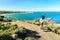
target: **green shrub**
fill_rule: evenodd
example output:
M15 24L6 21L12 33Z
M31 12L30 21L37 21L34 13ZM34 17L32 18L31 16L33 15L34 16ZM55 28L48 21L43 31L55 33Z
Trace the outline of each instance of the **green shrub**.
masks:
M60 29L56 28L55 31L55 33L60 34Z
M48 30L51 31L52 31L52 28L48 27Z
M8 23L6 24L2 24L0 25L0 29L4 30L9 29L12 25Z
M0 18L0 22L4 21L3 20L3 18Z
M15 40L9 35L5 34L5 35L0 36L0 40Z
M57 32L57 34L60 34L60 29L58 29Z
M33 24L40 26L39 19L35 19L37 20L33 20L32 23Z
M27 36L27 34L26 30L23 26L16 28L15 25L13 25L9 23L4 23L6 24L2 23L0 25L0 40L8 40L6 39L11 40L13 40L11 36L13 34L17 33L19 36L20 37L23 39Z
M6 18L4 16L0 16L0 18Z
M23 39L21 40L25 39L25 38L27 35L26 29L25 28L21 28L15 33L18 34L19 38Z

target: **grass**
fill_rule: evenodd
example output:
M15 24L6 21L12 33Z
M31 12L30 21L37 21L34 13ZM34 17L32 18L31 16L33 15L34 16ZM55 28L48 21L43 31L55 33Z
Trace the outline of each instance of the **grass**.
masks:
M51 23L49 26L45 21L44 25L44 29L47 30L48 30L57 34L60 34L60 27L56 26L56 27ZM34 19L36 20L33 20L27 23L33 24L39 26L40 26L39 19Z
M16 24L12 25L12 24L7 22L5 23L3 22L4 18L3 16L1 17L0 18L3 20L0 20L1 21L0 24L0 40L8 40L6 39L10 40L14 40L12 36L14 34L18 34L20 36L18 36L17 40L24 39L25 39L26 35L27 37L27 34L26 30L23 26L17 27L16 28ZM54 27L54 25L49 25L48 27L47 23L44 23L44 29L48 30L57 34L60 34L60 27ZM20 21L27 22L31 24L33 24L39 26L40 26L39 19L32 20L28 20L20 19L19 20ZM18 20L18 19L12 18L5 18L11 21L9 22L14 22ZM26 38L28 40L30 38Z
M47 25L43 27L45 28L45 29L55 33L58 34L60 34L60 27L57 27L56 25L56 27L52 25L48 26Z
M9 23L6 23L6 24L2 23L0 24L0 40L6 40L9 39L9 40L13 40L13 37L12 36L13 34L17 34L20 35L19 38L23 39L23 37L26 37L27 34L26 29L23 26L21 26L17 28L15 27L15 24L13 25ZM21 37L20 37L21 36Z
M40 26L39 19L34 19L36 20L28 20L27 22L31 24L33 24L39 26Z

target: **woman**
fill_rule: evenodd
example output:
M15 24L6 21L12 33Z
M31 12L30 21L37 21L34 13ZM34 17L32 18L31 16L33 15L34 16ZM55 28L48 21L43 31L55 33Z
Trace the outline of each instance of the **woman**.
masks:
M43 27L45 17L44 16L43 14L41 20L40 18L41 29L45 29Z

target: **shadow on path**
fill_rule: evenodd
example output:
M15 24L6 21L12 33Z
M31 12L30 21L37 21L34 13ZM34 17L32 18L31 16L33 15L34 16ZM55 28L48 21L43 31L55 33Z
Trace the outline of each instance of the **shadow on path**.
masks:
M33 38L32 40L35 40L33 39L38 40L40 37L41 39L41 37L38 32L27 29L26 28L27 32L27 35Z

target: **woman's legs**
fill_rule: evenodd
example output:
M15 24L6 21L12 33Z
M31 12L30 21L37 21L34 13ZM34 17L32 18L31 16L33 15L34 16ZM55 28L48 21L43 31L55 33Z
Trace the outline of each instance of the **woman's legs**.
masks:
M41 23L41 27L42 31L44 28L43 27L43 23Z

